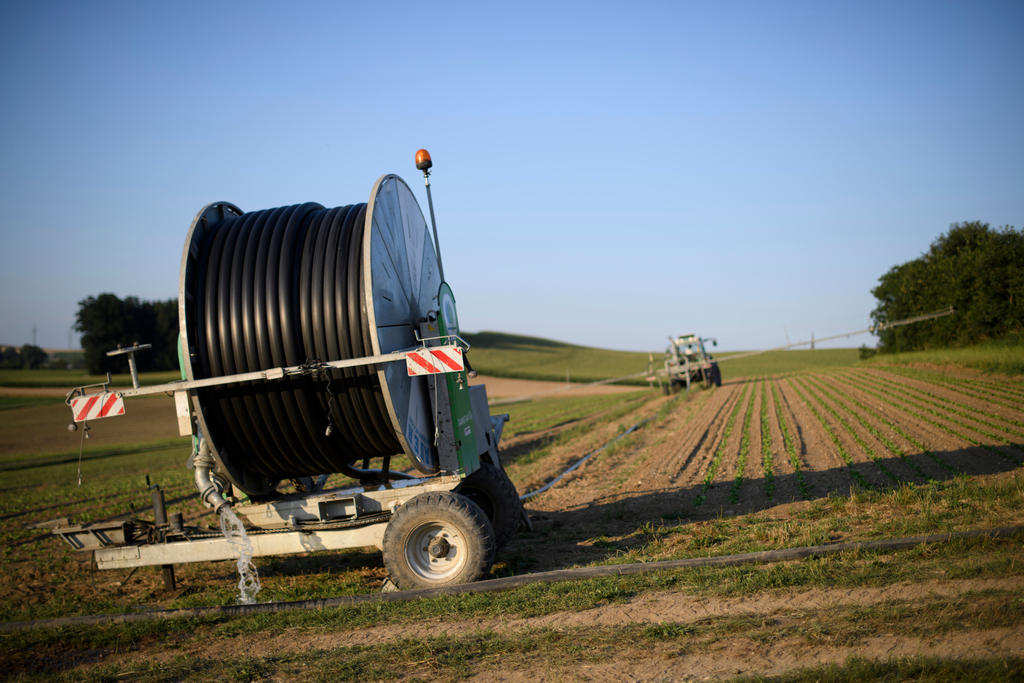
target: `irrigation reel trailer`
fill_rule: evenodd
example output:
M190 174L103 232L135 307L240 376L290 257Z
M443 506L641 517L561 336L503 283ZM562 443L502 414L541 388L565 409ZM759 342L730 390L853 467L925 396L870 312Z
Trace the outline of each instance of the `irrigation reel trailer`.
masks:
M513 535L525 518L517 492L500 465L498 445L507 415L490 416L485 387L469 386L464 352L470 347L460 336L454 296L443 275L435 225L433 242L413 193L401 178L387 174L376 181L368 203L331 208L312 203L248 212L224 201L207 205L195 218L187 236L180 271L179 298L181 381L141 388L133 371L133 389L112 392L107 384L76 388L67 397L76 422L124 413L124 398L173 392L180 434L193 436L191 464L202 501L221 514L233 513L244 522L255 556L362 547L379 547L391 580L401 589L473 582L490 571L496 549ZM52 530L78 549L91 551L98 569L164 565L164 580L173 587L173 564L238 558L238 552L221 533L185 525L180 513L168 516L159 491L154 492L154 521L131 520L75 526L64 523ZM323 490L328 474L340 473L360 482L351 488ZM415 157L430 196L430 154L421 149ZM402 456L416 475L392 468L392 459ZM280 482L292 482L295 492L279 492ZM121 349L134 369L134 349Z

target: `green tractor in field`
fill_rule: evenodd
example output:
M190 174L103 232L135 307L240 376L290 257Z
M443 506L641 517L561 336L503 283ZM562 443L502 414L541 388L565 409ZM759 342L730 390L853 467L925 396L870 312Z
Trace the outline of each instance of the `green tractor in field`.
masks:
M717 347L717 340L712 338L703 338L693 334L688 334L669 339L671 345L666 349L665 368L668 383L661 387L665 393L676 393L684 386L688 391L692 383L699 383L704 387L721 386L722 380L718 364L706 350L705 341Z

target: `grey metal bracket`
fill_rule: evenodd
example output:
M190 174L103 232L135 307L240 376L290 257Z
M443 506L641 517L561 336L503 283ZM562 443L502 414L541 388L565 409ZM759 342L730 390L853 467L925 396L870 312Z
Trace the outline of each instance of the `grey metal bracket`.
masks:
M426 376L435 424L435 445L438 451L438 460L441 471L452 473L458 472L460 468L449 399L448 387L443 375Z

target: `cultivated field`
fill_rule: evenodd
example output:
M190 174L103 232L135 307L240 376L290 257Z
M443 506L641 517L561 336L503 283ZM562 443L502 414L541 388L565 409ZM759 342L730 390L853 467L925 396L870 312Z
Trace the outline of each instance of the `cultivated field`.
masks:
M500 593L443 597L237 618L213 617L5 633L2 660L9 675L97 678L335 680L419 679L558 680L666 680L774 676L789 680L907 678L1003 680L1024 675L1024 532L1001 537L965 539L898 550L849 552L782 563L684 569L533 585ZM513 416L504 433L503 460L520 492L534 491L586 455L595 455L549 490L526 501L535 527L518 535L498 554L495 577L558 569L678 559L1024 525L1024 380L951 368L888 367L869 363L729 380L720 388L667 397L647 390L542 399L500 407ZM82 485L77 485L78 449L34 444L31 458L7 447L0 456L0 529L5 547L0 596L4 621L232 602L235 566L224 563L179 567L179 590L163 591L157 569L95 573L45 532L25 526L61 515L81 521L109 518L147 504L144 476L149 473L193 524L214 521L196 502L184 462L188 446L177 441L124 444L112 423L95 436L119 447L111 452L93 443L81 463ZM265 587L260 600L293 600L377 592L385 575L377 553L352 552L256 560ZM62 406L31 405L0 412L3 435L21 418Z

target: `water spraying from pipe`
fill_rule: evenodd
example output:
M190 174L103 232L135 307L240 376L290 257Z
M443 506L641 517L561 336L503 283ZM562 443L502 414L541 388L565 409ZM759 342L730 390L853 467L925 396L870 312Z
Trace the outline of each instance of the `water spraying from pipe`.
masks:
M243 524L234 511L227 504L219 509L221 531L231 547L238 554L237 567L239 575L239 604L252 604L256 602L255 597L261 589L258 573L252 562L253 548Z

